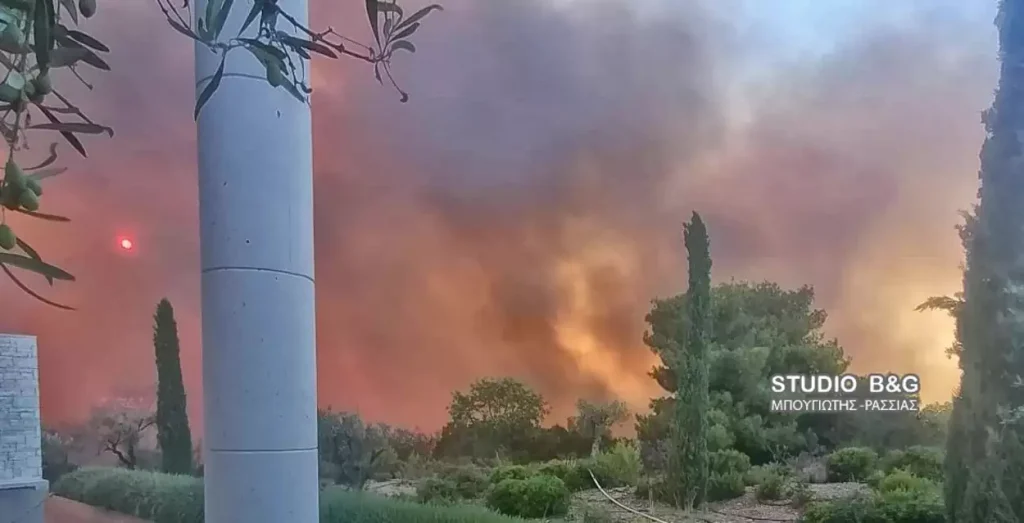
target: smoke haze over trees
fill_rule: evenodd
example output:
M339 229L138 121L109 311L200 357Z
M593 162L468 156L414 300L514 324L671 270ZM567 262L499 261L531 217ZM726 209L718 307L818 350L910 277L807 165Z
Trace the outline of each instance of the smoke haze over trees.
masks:
M484 375L521 375L549 400L556 420L570 415L577 397L619 396L637 410L660 390L645 374L656 361L641 340L650 299L683 291L677 225L697 203L716 240L716 275L815 285L818 300L831 314L827 330L839 338L860 369L920 371L933 398L947 395L956 378L956 365L941 356L952 335L950 317L912 311L927 296L953 293L959 286L959 247L951 228L974 194L980 128L977 113L989 103L995 70L993 9L949 1L857 12L860 30L819 44L775 39L785 28L728 2L687 2L688 7L665 7L664 2L514 2L455 0L422 35L422 51L398 68L414 101L401 107L353 65L314 67L314 88L335 81L314 98L320 387L321 403L364 413L368 418L440 428L451 393ZM89 143L91 154L47 190L51 204L75 220L74 230L31 223L25 233L80 280L54 296L81 309L76 314L58 314L28 300L5 302L0 330L39 333L43 412L51 419L85 418L94 402L124 389L152 383L150 305L166 293L176 306L185 381L196 426L199 422L198 236L191 113L191 53L149 4L120 2L91 28L114 50L102 89L80 95L90 114L118 129L118 139ZM348 8L354 35L364 30L358 8L319 2L313 14ZM137 249L127 254L114 244L120 235L133 237ZM153 45L130 45L145 37Z

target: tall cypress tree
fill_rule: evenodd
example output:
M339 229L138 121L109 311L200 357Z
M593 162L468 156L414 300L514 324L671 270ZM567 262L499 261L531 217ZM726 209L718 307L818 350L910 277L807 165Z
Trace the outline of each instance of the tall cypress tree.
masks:
M158 440L162 454L162 468L164 472L190 475L193 471L193 451L191 435L186 408L186 398L181 371L179 342L176 323L171 303L165 298L158 303L154 317L154 343L158 382L156 423L158 431Z
M707 444L709 398L708 365L708 347L711 329L710 302L710 278L711 262L708 237L705 225L697 213L693 213L691 221L684 225L684 243L688 254L689 276L687 296L687 328L683 350L678 356L676 422L673 432L673 463L670 468L671 482L677 505L683 508L699 507L705 501L709 474L709 456Z
M1002 0L995 20L999 33L1001 72L993 106L982 114L987 136L981 152L979 203L965 229L966 265L964 279L964 302L958 318L962 380L951 423L949 450L952 459L947 465L947 509L952 523L995 523L1024 521L1020 480L1014 477L1024 461L1020 443L1023 434L1018 414L1024 402L1024 388L1014 385L1024 374L1024 190L1024 70L1024 0Z

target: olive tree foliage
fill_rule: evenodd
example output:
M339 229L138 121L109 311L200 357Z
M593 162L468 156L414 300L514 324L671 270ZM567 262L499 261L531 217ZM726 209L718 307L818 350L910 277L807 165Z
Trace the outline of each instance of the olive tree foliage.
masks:
M390 428L384 425L367 424L358 414L320 410L318 414L318 432L321 478L337 484L360 489L370 480L394 467L397 461L394 451L389 444Z
M71 455L75 450L79 450L80 444L72 435L44 426L41 430L41 457L43 478L53 483L66 473L72 472L78 468L72 460Z
M105 45L77 28L80 17L89 18L96 13L96 0L79 0L77 7L74 0L0 0L0 132L8 147L0 193L0 267L16 286L40 301L62 309L72 308L45 298L29 287L13 269L36 273L52 286L55 280L75 281L71 274L45 261L39 252L16 233L12 218L15 214L24 217L55 222L68 222L69 218L41 212L42 181L63 172L65 168L54 166L58 158L57 143L50 143L40 154L28 139L57 133L81 155L87 156L79 134L114 134L112 129L94 122L58 88L54 75L59 69L69 73L88 88L93 88L80 74L82 66L109 71L109 65L97 54L110 51Z
M613 427L629 419L629 409L624 402L617 400L605 402L592 402L581 398L577 403L577 415L570 420L572 427L584 435L592 439L591 453L592 457L599 454L602 440L608 438Z
M141 468L141 465L151 465L145 458L153 459L152 445L147 445L147 438L151 437L156 421L153 409L127 401L116 401L100 406L93 410L86 428L88 435L94 438L97 454L109 453L116 457L121 466L131 469Z
M301 103L307 103L312 90L308 83L307 62L314 53L327 58L352 57L373 65L375 77L382 85L384 76L400 94L402 103L408 100L408 94L399 87L391 72L391 59L397 51L415 52L416 47L409 39L419 28L423 19L433 11L443 9L438 4L429 5L406 17L403 9L393 0L365 0L365 6L374 40L371 44L362 44L339 34L331 27L316 32L279 5L277 0L254 0L242 25L233 36L224 37L225 25L235 0L209 0L201 16L193 17L188 0L179 7L171 0L155 0L171 26L180 33L202 44L220 57L220 65L212 76L198 80L202 86L194 111L195 119L217 90L225 73L227 54L240 49L252 54L265 68L265 79L272 87L285 89ZM258 31L253 36L244 36L254 23L258 24Z
M450 420L442 430L438 445L440 454L495 458L499 456L510 457L530 447L531 442L539 433L541 423L549 412L549 405L541 395L522 382L512 378L484 378L472 383L467 392L455 391L448 409Z
M63 84L52 73L63 69L88 89L94 88L81 74L83 66L109 72L110 67L99 54L111 51L106 45L77 27L82 18L91 18L97 11L95 0L66 0L0 0L0 134L4 137L8 152L0 188L0 268L20 290L48 305L67 310L74 308L45 298L22 280L18 270L36 274L52 286L55 281L75 281L74 275L50 263L18 233L8 219L12 215L55 222L70 222L67 217L41 212L42 181L66 171L54 164L58 161L57 143L50 143L42 155L29 146L29 130L41 135L57 133L83 157L87 153L79 135L114 134L112 128L94 122L62 92ZM416 48L410 39L430 12L443 10L439 4L428 5L407 16L395 0L364 0L374 42L366 45L338 34L333 28L316 31L303 24L274 0L252 0L246 19L233 37L225 37L225 24L232 9L239 8L233 0L210 0L201 16L193 16L189 0L155 0L170 25L176 31L200 43L221 57L220 66L211 77L200 80L203 85L194 110L195 118L221 85L227 54L241 49L253 55L266 68L266 77L256 79L286 90L302 103L307 103L312 90L307 81L307 64L313 53L328 58L347 56L372 64L375 76L382 85L385 78L400 93L402 103L409 99L392 76L391 61L396 51L415 52ZM242 36L256 22L258 31L250 36Z

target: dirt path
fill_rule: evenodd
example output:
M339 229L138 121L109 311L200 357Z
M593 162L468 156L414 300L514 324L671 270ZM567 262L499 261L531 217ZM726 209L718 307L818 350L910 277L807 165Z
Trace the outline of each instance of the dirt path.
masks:
M50 496L47 500L45 506L45 523L147 523L143 520L99 509L80 503L56 496Z

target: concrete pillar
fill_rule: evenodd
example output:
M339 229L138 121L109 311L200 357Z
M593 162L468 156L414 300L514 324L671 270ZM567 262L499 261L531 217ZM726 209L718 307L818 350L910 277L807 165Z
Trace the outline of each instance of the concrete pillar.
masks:
M205 516L206 523L315 523L318 519L318 468L316 418L316 389L311 116L309 107L263 80L234 76L239 73L265 78L263 66L244 49L230 51L221 86L203 110L198 121L198 166L200 213L204 414ZM210 77L219 65L219 58L197 43L195 64L197 80ZM236 1L224 28L222 40L235 35L253 3ZM301 22L308 20L306 0L278 0L278 5ZM206 0L195 2L195 12L204 13ZM278 30L288 29L286 21L280 20ZM258 22L248 29L254 36Z
M1 334L0 339L0 523L43 523L43 504L47 496L48 484L42 477L41 444L41 423L39 409L39 383L36 338L32 336Z

